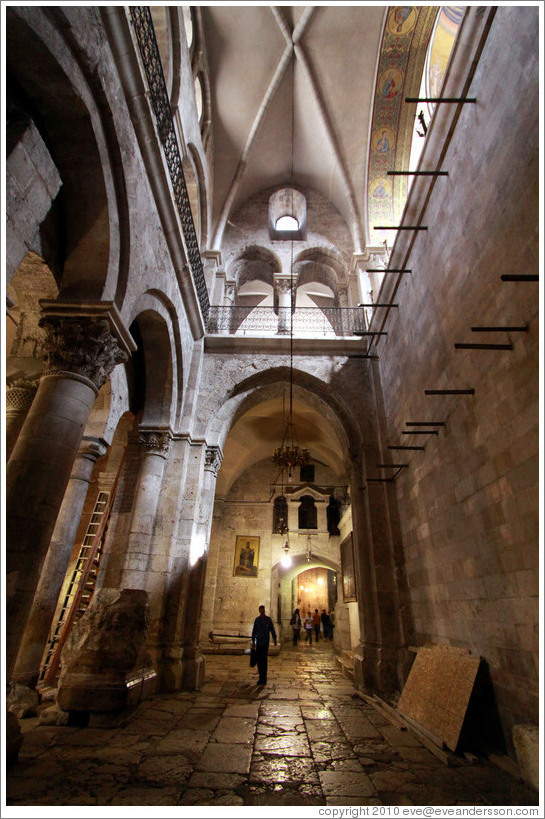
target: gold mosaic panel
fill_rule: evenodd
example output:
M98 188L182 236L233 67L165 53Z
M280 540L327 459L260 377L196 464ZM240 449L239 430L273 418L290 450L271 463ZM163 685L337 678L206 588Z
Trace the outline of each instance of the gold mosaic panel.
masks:
M388 177L387 171L408 169L412 139L414 119L416 115L416 104L404 103L405 96L418 96L429 42L439 7L390 7L383 35L374 104L368 168L368 194L369 242L373 245L392 240L394 235L391 231L376 231L375 226L399 224L407 196L407 177Z

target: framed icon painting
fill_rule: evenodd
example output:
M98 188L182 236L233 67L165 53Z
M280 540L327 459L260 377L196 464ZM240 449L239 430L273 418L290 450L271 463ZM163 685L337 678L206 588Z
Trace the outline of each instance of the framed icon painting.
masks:
M237 577L251 577L256 578L258 574L259 550L260 538L255 536L244 536L236 536L236 541L233 572L233 575Z

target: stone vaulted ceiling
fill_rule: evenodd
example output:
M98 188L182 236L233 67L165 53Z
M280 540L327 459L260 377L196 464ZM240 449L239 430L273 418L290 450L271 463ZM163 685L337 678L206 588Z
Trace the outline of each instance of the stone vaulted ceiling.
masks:
M377 232L376 224L394 224L400 220L407 193L407 179L392 181L387 170L408 168L417 106L405 104L404 95L418 95L438 8L359 3L327 6L203 5L200 9L210 91L210 116L212 128L212 197L208 249L224 250L222 240L238 209L262 191L283 185L314 189L337 208L349 229L353 254L359 254L386 238ZM220 484L224 491L249 462L266 456L272 447L271 430L275 440L281 436L281 402L279 398L267 405L268 414L240 418L227 443ZM320 423L320 412L300 406L299 427L314 431L307 442L313 457L337 469L342 459L339 444ZM252 297L240 289L239 299ZM463 7L453 7L457 12L462 17Z
M211 246L219 248L227 221L239 206L260 190L290 181L293 131L293 183L318 189L341 212L352 234L355 252L360 252L369 241L366 237L366 175L376 70L387 6L362 4L350 6L205 6L201 7L210 78L214 155L214 194L212 208Z

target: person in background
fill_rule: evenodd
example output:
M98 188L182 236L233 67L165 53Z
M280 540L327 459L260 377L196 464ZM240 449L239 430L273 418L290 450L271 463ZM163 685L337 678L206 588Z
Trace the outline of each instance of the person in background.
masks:
M312 619L315 633L316 642L318 642L320 633L321 620L319 612L317 608L316 608Z
M335 618L335 613L333 609L328 612L330 624L329 629L330 638L332 641L334 636Z
M290 625L292 626L293 634L293 645L297 646L300 637L301 623L301 619L298 608L296 608L290 620Z
M322 627L324 638L325 640L330 639L330 619L325 609L322 611L321 618Z
M252 645L256 650L257 666L259 677L257 685L261 686L267 684L268 651L269 647L269 635L273 635L274 645L277 645L277 637L272 619L265 614L265 605L259 605L259 616L255 619L251 637Z
M304 624L306 635L305 641L312 643L313 619L310 611L309 610L305 619Z

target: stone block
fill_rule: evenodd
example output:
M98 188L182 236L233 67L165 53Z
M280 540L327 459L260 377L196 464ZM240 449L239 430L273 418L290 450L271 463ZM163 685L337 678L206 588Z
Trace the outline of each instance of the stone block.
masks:
M57 697L58 706L67 711L112 712L133 706L154 690L156 683L156 673L143 656L149 617L146 590L102 588L95 594L88 609L72 629L62 653L62 668Z
M7 707L16 717L21 718L36 716L36 709L39 703L39 698L37 692L33 689L18 683L12 683L7 699Z
M539 731L538 727L530 724L516 724L513 728L513 742L516 752L521 776L523 780L537 791L539 788Z

